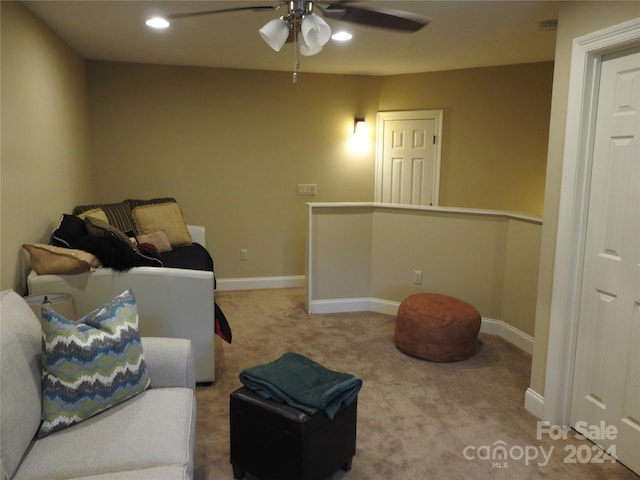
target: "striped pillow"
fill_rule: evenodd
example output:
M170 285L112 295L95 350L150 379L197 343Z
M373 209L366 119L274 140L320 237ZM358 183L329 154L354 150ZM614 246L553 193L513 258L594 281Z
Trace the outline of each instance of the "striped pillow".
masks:
M160 197L146 200L140 199L126 199L122 202L129 207L131 211L138 206L165 203L177 203L176 199L172 197Z
M135 231L135 226L131 214L131 209L126 203L112 203L110 204L100 204L76 206L73 211L73 215L80 215L90 210L101 209L106 216L110 225L123 232Z
M138 313L134 295L129 289L76 322L64 318L52 310L43 307L41 320L43 340L42 367L42 422L38 434L40 438L89 418L138 394L150 387L150 377L145 364L138 328Z

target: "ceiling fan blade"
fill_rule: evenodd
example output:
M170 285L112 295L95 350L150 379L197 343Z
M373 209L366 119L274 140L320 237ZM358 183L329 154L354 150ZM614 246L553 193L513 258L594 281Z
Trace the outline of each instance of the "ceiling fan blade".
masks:
M226 13L240 11L255 11L253 12L272 11L277 9L282 5L278 4L276 5L261 5L255 6L235 7L222 9L187 12L182 12L165 15L168 20L207 15L221 13Z
M356 6L348 5L344 3L332 3L323 9L323 14L328 18L364 25L401 31L411 32L415 32L432 22L429 18L414 13L399 10Z

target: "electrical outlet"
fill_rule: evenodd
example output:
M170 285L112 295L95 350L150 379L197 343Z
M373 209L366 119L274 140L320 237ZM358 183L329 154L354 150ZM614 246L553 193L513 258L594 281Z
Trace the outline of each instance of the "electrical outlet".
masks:
M416 285L422 285L423 281L423 273L424 272L415 270L413 273L414 273L414 282L412 282Z
M240 260L243 261L247 261L248 259L248 249L244 249L244 248L240 250Z

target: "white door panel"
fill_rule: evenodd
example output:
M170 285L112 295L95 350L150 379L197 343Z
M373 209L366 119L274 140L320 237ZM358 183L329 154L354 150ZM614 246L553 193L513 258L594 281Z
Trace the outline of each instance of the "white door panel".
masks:
M434 111L400 112L382 112L378 114L378 139L376 165L376 201L390 203L417 205L438 205L439 201L440 144L442 125L442 110Z
M576 352L576 364L570 422L582 433L588 433L588 426L604 424L614 426L618 433L612 438L593 438L594 442L607 449L634 471L640 472L640 107L640 51L636 49L603 58L595 131L581 301Z

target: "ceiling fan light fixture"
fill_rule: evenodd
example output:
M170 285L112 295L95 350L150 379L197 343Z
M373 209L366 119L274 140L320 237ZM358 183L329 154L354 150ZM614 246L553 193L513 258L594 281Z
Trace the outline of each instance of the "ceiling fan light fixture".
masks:
M282 47L286 42L289 35L289 26L283 17L271 20L260 29L259 33L262 38L271 48L277 52L279 52Z
M311 13L304 16L301 25L301 33L305 42L310 48L315 49L319 47L320 49L328 42L331 37L331 28L322 18L315 14Z
M337 0L334 4L327 0L280 0L274 5L238 5L210 10L170 13L167 18L155 17L146 21L148 26L156 28L167 28L171 20L222 13L245 11L261 12L266 11L274 11L282 7L286 8L286 14L268 22L259 30L259 35L274 51L279 52L291 36L295 47L293 82L296 83L299 66L299 55L310 56L319 53L332 37L331 27L319 16L313 13L317 3L321 15L331 19L399 31L416 32L431 22L427 17L399 10L351 5L352 0ZM341 41L351 40L352 36L347 32L337 32L334 40Z

